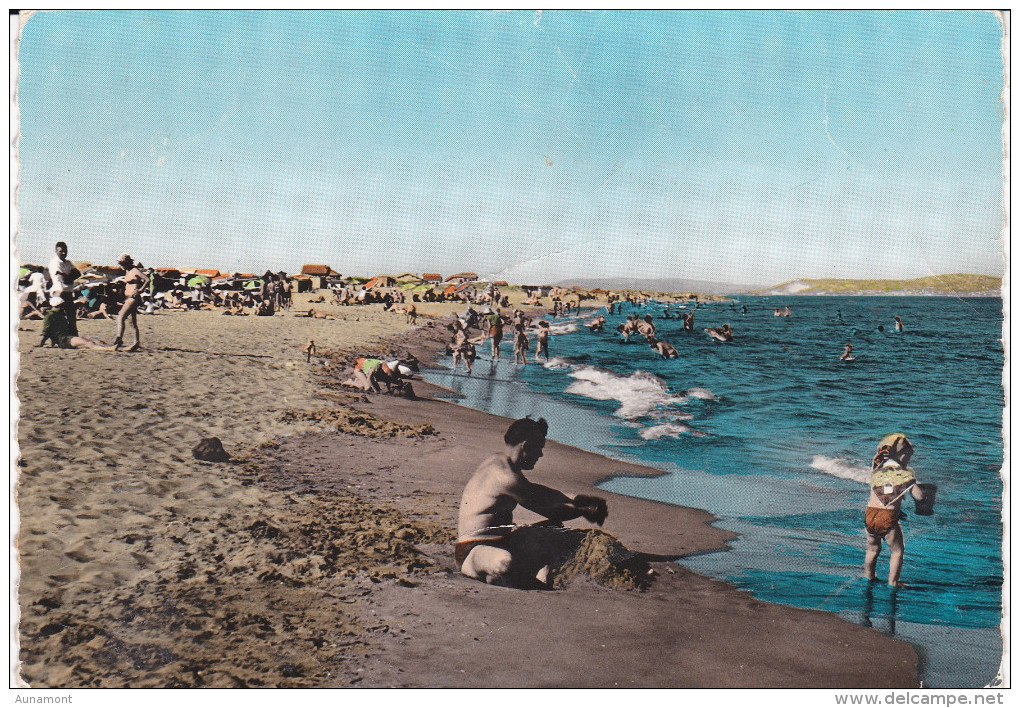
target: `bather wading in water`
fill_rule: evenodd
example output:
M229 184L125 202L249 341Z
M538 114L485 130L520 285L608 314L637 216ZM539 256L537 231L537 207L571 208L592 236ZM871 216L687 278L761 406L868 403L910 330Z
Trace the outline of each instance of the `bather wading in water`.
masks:
M865 558L865 578L877 581L876 566L884 538L890 550L888 585L898 588L906 586L900 579L904 553L904 535L900 524L902 499L908 491L917 500L926 498L921 486L917 484L914 471L908 465L914 450L906 435L900 432L885 435L878 444L878 451L874 459L870 483L871 489L865 515L865 523L867 535L867 548Z

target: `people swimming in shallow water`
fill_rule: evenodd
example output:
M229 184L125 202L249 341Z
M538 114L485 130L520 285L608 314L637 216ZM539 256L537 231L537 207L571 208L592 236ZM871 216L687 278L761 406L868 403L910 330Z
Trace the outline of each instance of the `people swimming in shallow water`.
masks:
M876 565L884 539L890 550L888 585L897 588L907 585L900 580L904 554L904 539L899 520L901 516L900 505L908 490L915 499L923 499L924 495L917 484L914 471L908 465L915 450L904 432L886 434L878 443L878 450L872 463L871 490L865 514L867 541L864 567L866 579L877 580Z
M840 358L841 361L854 361L855 357L852 355L853 347L852 343L847 343L843 352Z
M730 325L728 323L719 328L706 328L705 331L714 338L720 341L727 342L732 341L733 337L733 332Z
M904 326L900 316L894 316L895 324L895 331L900 332L904 331Z

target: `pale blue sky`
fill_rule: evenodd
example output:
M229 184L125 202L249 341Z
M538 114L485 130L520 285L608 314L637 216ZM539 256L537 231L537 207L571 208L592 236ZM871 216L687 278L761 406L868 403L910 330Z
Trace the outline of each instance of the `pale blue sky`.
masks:
M150 266L216 267L225 270L298 270L303 263L328 263L345 274L468 270L524 283L597 276L676 277L769 285L798 277L913 277L948 272L1002 273L1001 25L994 14L978 12L120 12L36 13L25 26L20 43L20 255L25 262L45 262L57 240L68 241L72 259L111 263L124 250Z

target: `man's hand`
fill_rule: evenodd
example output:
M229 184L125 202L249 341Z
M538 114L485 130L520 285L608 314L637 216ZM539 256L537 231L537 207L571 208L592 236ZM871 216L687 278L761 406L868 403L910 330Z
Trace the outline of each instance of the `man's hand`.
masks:
M573 500L573 504L576 510L587 520L601 526L604 522L608 515L608 508L606 500L600 497L583 495L576 495Z

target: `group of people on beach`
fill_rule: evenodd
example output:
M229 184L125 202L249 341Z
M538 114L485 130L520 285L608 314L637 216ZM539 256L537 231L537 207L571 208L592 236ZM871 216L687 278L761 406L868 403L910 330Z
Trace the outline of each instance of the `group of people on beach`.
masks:
M123 335L126 325L130 323L134 339L126 351L137 351L140 347L140 336L137 320L137 315L141 292L148 278L128 253L122 254L118 260L120 267L124 270L122 299L116 319L115 339L111 342L80 334L77 325L78 306L74 294L74 282L80 275L80 271L67 259L68 251L66 243L61 241L55 245L55 254L48 264L44 276L31 278L34 300L31 304L42 316L41 340L37 346L42 347L48 343L59 348L118 350L124 349ZM43 288L42 294L38 293L38 288Z
M487 307L479 313L470 308L463 317L456 317L448 326L453 335L447 346L447 350L453 357L453 371L457 370L459 362L463 362L466 372L470 375L478 355L476 346L488 341L490 345L490 359L494 362L501 358L501 345L507 328L513 333L514 363L525 365L529 363L528 358L531 342L528 332L533 330L537 335L536 358L543 357L549 361L549 343L552 331L550 322L543 319L533 326L533 319L520 309L515 309L510 316L504 316L498 308L494 310ZM478 331L476 335L469 334L472 327Z

